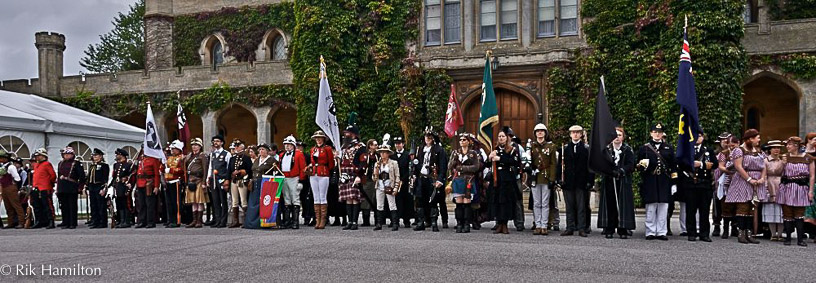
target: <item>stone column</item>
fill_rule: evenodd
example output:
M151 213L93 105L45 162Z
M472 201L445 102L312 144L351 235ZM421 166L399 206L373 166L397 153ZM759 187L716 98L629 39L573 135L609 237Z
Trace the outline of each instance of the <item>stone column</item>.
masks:
M148 71L160 69L172 68L174 64L173 57L173 16L172 1L162 0L147 0L145 3L145 14L144 19L145 31L145 67Z
M520 35L523 48L524 47L529 47L534 36L534 27L536 26L533 19L533 12L538 10L533 8L533 0L521 0L521 17L518 23L520 26Z
M66 48L65 43L65 36L61 34L53 32L37 32L35 35L35 45L38 51L38 71L39 75L37 83L39 86L39 94L45 96L60 96L60 80L63 76L63 53Z
M213 149L209 140L214 136L218 134L217 124L216 117L217 112L208 110L201 114L202 124L202 138L204 145L204 151L207 152Z
M462 27L464 32L463 40L465 51L470 51L474 46L474 31L477 26L474 21L475 21L475 15L474 2L479 0L462 0L463 10L463 23Z
M269 116L273 109L271 106L264 106L260 107L254 107L251 109L256 118L257 130L257 144L265 143L269 144L274 141L270 140L272 139L271 127L269 121Z
M770 34L770 21L771 21L769 13L767 4L765 0L758 0L757 15L757 22L759 26L758 30L758 34Z
M806 82L798 81L795 82L801 87L802 92L799 104L799 136L804 137L809 132L813 132L816 127L816 114L810 116L810 113L816 113L816 80L810 80Z

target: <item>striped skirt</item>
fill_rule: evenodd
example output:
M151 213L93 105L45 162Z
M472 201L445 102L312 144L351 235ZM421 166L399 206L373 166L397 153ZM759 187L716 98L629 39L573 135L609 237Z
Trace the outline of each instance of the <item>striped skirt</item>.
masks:
M735 174L732 178L725 200L728 203L739 203L748 202L752 200L754 193L754 189L755 187L757 196L760 201L765 201L769 195L765 184L754 186L749 183L739 175ZM761 178L761 171L747 171L749 176L756 180Z
M803 207L810 206L811 203L808 199L808 186L803 186L793 183L789 183L785 184L781 184L778 191L777 196L777 203L784 205L796 207Z

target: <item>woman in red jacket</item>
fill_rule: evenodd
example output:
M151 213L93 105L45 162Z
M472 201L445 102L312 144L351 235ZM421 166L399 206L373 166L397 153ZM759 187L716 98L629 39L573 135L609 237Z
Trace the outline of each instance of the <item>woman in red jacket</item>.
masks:
M330 171L334 169L335 165L333 148L325 144L327 136L323 131L317 130L312 137L315 141L316 145L310 150L310 155L313 162L306 168L306 172L310 177L310 182L314 197L314 205L317 221L314 229L324 229L327 221L327 210L328 206L326 197L329 185L329 181Z
M284 221L283 228L299 229L300 199L300 192L303 186L298 182L305 178L305 172L306 164L303 152L296 150L296 140L294 136L290 135L285 138L283 142L285 150L279 154L280 168L285 177L285 189L283 192L285 204L283 215Z
M35 151L33 155L36 162L32 164L32 183L33 189L31 195L31 201L35 211L37 222L32 228L40 228L55 229L54 218L54 209L52 196L57 177L52 164L48 160L47 152L45 148L40 148Z

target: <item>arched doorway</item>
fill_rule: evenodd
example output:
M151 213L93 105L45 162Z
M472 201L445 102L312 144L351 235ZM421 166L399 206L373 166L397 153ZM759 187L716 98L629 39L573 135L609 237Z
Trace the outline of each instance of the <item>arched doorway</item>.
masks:
M273 142L281 146L284 138L289 135L295 135L299 141L303 139L303 137L297 137L297 110L288 105L283 105L271 114L269 118L270 132Z
M190 139L198 137L203 139L201 140L207 140L202 137L203 133L203 127L202 120L200 116L185 111L185 115L187 123L190 133ZM172 115L167 117L164 123L164 127L167 133L168 141L172 141L178 139L179 135L177 121L177 117L175 113ZM189 144L185 145L189 147Z
M763 134L763 140L778 139L782 139L799 134L799 96L796 90L786 83L772 76L762 76L751 81L744 86L744 96L742 109L743 119L743 130L750 128L756 128Z
M533 137L533 129L536 123L537 112L535 104L526 96L517 92L503 88L495 88L496 99L499 110L499 116L500 120L498 126L493 129L494 140L503 126L510 126L518 137L523 141ZM468 133L476 133L478 125L481 99L471 99L465 110L465 128ZM474 94L477 98L481 98L481 90L477 90Z
M253 113L246 108L238 104L234 104L222 110L217 120L217 132L225 137L225 143L228 145L233 139L238 138L245 142L247 144L255 144L257 141L257 122Z
M119 121L138 128L144 129L145 127L146 116L142 113L134 111L135 112L128 113L127 115L123 116L118 119Z

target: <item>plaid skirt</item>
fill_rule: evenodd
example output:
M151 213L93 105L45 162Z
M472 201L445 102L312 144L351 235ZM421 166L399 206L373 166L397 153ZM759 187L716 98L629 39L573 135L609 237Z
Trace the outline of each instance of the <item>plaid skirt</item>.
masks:
M766 223L783 223L782 218L782 205L775 203L762 203L762 221Z
M359 203L361 196L359 189L352 186L354 180L349 180L349 184L344 184L339 186L339 202L355 201Z

